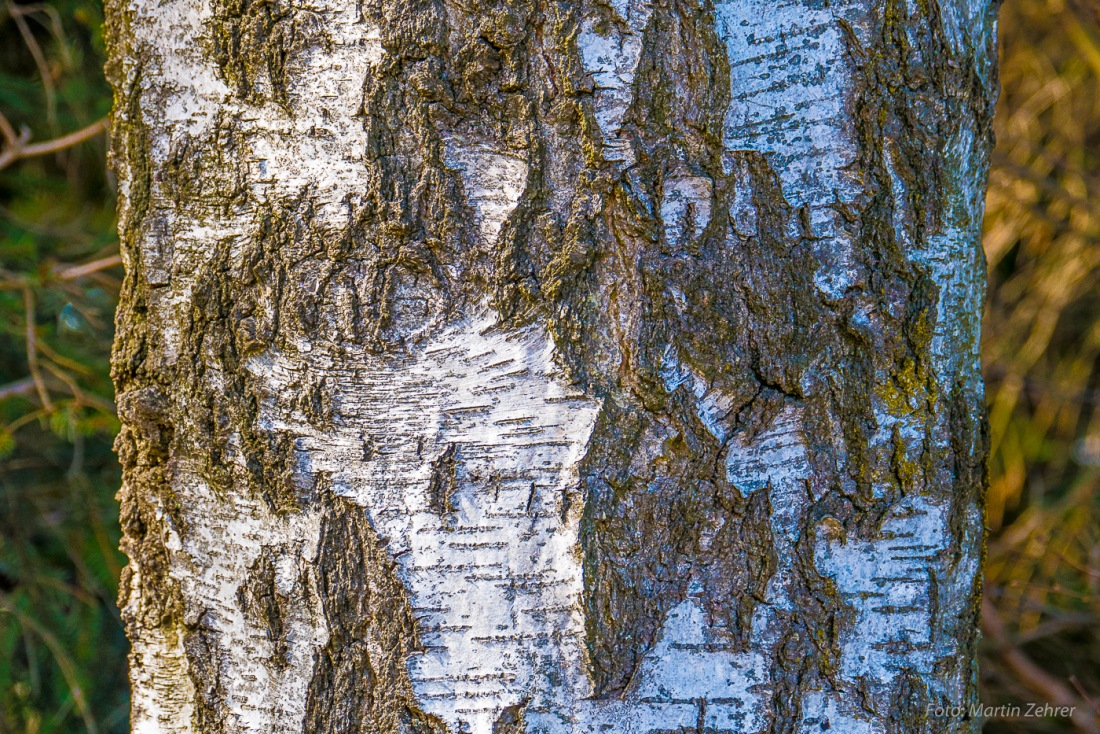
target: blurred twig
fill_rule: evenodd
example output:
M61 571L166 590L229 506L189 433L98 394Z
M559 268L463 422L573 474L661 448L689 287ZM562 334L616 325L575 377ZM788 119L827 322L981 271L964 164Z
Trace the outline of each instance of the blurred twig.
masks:
M26 356L28 367L34 382L36 390L44 408L50 413L53 408L46 386L40 371L37 356L37 343L35 317L35 308L33 292L30 287L23 287L23 295L26 323L25 337L26 341Z
M0 130L6 145L0 153L0 170L17 160L51 153L66 149L91 138L106 130L109 123L108 118L103 118L82 129L55 139L29 145L30 132L25 128L17 135L9 121L0 112Z
M122 264L122 260L120 255L114 255L80 265L74 265L55 268L54 273L55 277L62 280L72 280L80 278L102 270L114 267Z
M1010 640L1004 623L997 612L991 599L987 597L983 603L981 616L983 631L996 647L996 652L1010 670L1015 673L1018 679L1034 692L1042 696L1053 706L1074 709L1071 718L1077 730L1085 734L1100 734L1100 720L1092 710L1089 702L1077 696L1071 688L1038 665Z
M38 69L46 96L47 106L47 121L52 126L56 122L56 86L44 53L27 24L24 16L26 11L10 1L6 5L6 10L13 20Z
M18 395L24 395L35 391L36 385L33 377L29 377L1 386L0 387L0 399Z

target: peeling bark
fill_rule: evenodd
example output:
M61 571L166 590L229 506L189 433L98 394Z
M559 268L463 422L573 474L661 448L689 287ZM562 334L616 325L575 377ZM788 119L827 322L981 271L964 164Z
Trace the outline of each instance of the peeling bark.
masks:
M111 157L119 176L124 283L113 364L121 422L123 548L130 559L119 596L131 642L134 732L470 732L978 732L981 722L929 718L928 709L974 703L986 443L977 345L984 276L979 236L996 88L995 4L987 0L629 0L567 4L530 0L366 0L360 4L187 0L108 2L109 75L117 93Z

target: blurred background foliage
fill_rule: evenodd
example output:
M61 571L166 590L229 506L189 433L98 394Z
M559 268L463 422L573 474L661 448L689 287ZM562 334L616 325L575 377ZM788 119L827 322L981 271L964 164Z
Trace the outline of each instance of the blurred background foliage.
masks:
M988 190L985 244L990 281L983 345L992 445L987 523L991 531L987 556L982 673L985 703L1060 700L1100 717L1100 475L1100 135L1100 3L1095 0L1007 0L1001 12L1001 99L995 126L998 137ZM1064 720L1001 720L986 725L989 732L1100 731L1095 721L1079 716L1074 725Z
M0 732L123 732L129 728L125 659L127 648L115 602L119 572L124 559L117 550L119 533L114 495L121 476L110 445L117 429L107 364L120 276L114 220L114 183L106 170L102 119L110 111L111 92L103 77L102 9L98 0L59 0L21 4L0 0L0 627ZM71 134L88 139L72 145Z
M120 273L114 224L114 181L105 168L105 136L100 132L112 98L103 77L102 8L97 0L51 0L39 4L0 0L0 694L0 732L122 732L127 730L126 645L114 600L121 563L114 501L120 474L110 447L116 428L107 366ZM983 702L993 705L1036 701L1078 706L1085 715L1072 719L998 718L985 724L990 734L1095 731L1100 695L1100 247L1100 3L1096 0L1007 0L1002 9L1002 92L988 202L985 243L991 276L984 344L992 449L987 523L990 530L981 654Z

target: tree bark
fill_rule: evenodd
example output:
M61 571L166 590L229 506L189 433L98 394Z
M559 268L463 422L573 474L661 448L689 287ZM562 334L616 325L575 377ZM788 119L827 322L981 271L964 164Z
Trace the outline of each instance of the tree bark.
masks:
M938 716L930 708L975 704L985 447L978 341L984 277L980 230L996 83L995 4L989 0L510 0L133 0L108 6L109 74L116 91L112 152L121 190L119 225L126 268L113 365L119 404L123 548L130 558L119 597L131 642L134 732L547 732L978 732L977 718Z

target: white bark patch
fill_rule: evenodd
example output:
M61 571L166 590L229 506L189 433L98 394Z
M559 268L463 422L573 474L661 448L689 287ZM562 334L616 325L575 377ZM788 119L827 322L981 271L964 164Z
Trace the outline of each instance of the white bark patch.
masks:
M930 236L925 249L912 251L911 258L929 268L940 290L937 306L937 316L930 350L934 372L942 383L951 384L959 372L969 370L980 375L980 318L984 294L971 285L984 279L980 245L985 182L978 172L981 161L977 137L972 130L963 128L946 152L945 170L952 174L951 185L958 187L965 202L945 212L942 230Z
M192 0L176 0L158 4L155 10L138 1L134 0L127 10L140 17L142 22L133 26L136 32L160 43L156 47L164 48L163 63L159 58L154 70L146 70L146 75L151 76L154 71L161 87L178 92L168 97L164 106L156 110L157 115L174 127L176 133L200 134L209 128L219 110L231 101L231 91L211 67L204 48L193 40L207 35L205 27L212 15L209 3Z
M217 496L192 467L180 466L174 475L173 486L187 501L182 510L191 529L178 552L173 554L173 576L178 580L189 609L206 609L202 618L186 620L210 631L216 644L209 650L213 658L206 662L213 669L222 668L218 680L223 687L231 731L245 732L296 731L305 715L306 692L313 672L314 652L328 640L320 610L299 603L289 605L283 620L288 650L281 666L272 665L276 641L242 610L239 593L253 578L252 567L262 554L269 553L281 563L276 568L276 584L287 599L304 598L300 588L293 593L301 571L297 562L314 558L319 530L319 518L312 512L277 518L253 500ZM177 714L179 731L191 731L190 713L185 718ZM242 455L231 450L234 461L242 461ZM280 548L298 552L279 553Z
M763 716L766 704L758 688L768 684L768 667L761 652L735 653L725 648L708 627L701 601L693 595L672 610L666 621L661 638L644 661L638 673L638 686L633 695L637 700L694 703L701 698L709 702L704 714L706 727L744 731L757 731L765 728L766 722Z
M767 649L777 643L775 636L780 627L769 623L776 610L792 611L796 606L790 597L791 574L796 560L796 545L802 536L802 515L810 500L803 482L811 473L802 432L802 421L799 409L792 406L781 411L770 427L758 434L752 442L747 443L735 435L728 444L726 458L727 479L746 495L759 491L769 491L772 510L771 528L778 564L765 595L767 603L758 607L754 615L752 649Z
M830 204L853 201L860 189L848 169L857 157L851 118L845 107L852 85L852 73L838 19L847 18L858 30L866 3L850 0L826 4L761 0L729 0L715 4L717 31L726 44L731 66L732 100L726 115L723 141L728 150L752 150L765 153L781 178L784 195L795 207L808 204L813 235L823 238L818 249L829 255L815 276L817 287L829 297L840 298L856 277L852 260L853 241ZM738 233L749 224L736 224Z
M481 143L466 143L454 137L446 137L445 142L447 166L460 171L464 181L467 200L474 211L480 233L486 243L496 242L503 224L514 209L526 187L528 168L526 161L519 158L501 153Z
M742 239L748 239L758 235L758 215L757 208L753 200L753 193L751 188L747 186L736 186L733 191L733 196L729 206L729 219L732 230ZM727 156L723 157L723 166L726 173L732 172L733 168Z
M732 407L732 402L729 397L710 387L705 378L680 363L675 357L671 347L663 355L661 371L666 391L670 393L682 385L686 385L696 399L696 414L710 433L721 442L726 440L728 432L725 422Z
M178 626L173 634L161 628L146 631L141 640L133 642L130 673L133 690L131 704L131 731L135 734L185 734L191 731L192 701L195 694L194 687L188 675L188 664L180 631ZM131 588L140 588L140 580L135 572Z
M354 4L334 4L313 10L323 17L330 48L316 47L302 54L296 62L301 68L296 75L303 83L293 85L287 94L293 114L288 114L272 102L260 108L249 107L241 113L258 118L249 124L253 149L253 189L258 199L296 199L306 190L319 206L315 214L316 221L336 228L347 225L349 214L347 201L356 201L368 185L364 154L367 148L367 138L360 112L364 78L384 54L378 28L364 22Z
M941 11L947 38L954 54L964 57L970 53L975 44L979 44L981 39L986 38L990 29L982 27L987 14L988 0L958 0L943 4Z
M801 427L801 416L796 408L788 408L780 413L768 429L759 433L751 443L746 444L738 436L732 439L727 450L726 464L728 480L746 494L766 488L770 484L774 487L790 488L807 475L809 469Z
M595 83L595 109L597 121L604 136L603 156L607 161L619 162L628 167L635 162L630 139L621 134L624 116L633 98L633 83L642 48L643 34L652 11L652 4L643 0L616 0L610 4L617 15L619 23L610 23L604 32L597 31L594 22L589 18L583 22L577 41L585 71L591 73Z
M857 623L842 642L841 674L850 680L865 676L879 683L889 683L904 667L929 676L937 657L957 655L957 640L939 642L933 638L932 600L938 592L939 577L943 572L944 553L949 547L945 508L931 503L923 497L915 496L904 500L891 510L876 541L869 542L829 538L824 533L820 535L815 550L816 566L822 573L833 577L844 602L856 611Z
M824 731L834 731L844 734L882 734L885 730L881 723L869 720L865 711L853 711L850 703L842 701L838 695L824 692L811 692L802 699L802 716L800 734L820 734Z
M590 692L583 659L582 582L577 529L581 503L575 466L583 454L599 405L570 386L553 362L553 344L543 329L533 326L517 332L503 332L485 312L451 327L406 359L385 361L363 356L330 362L320 347L309 353L310 367L326 374L327 388L340 400L338 430L322 433L273 404L272 428L298 431L309 473L327 475L335 491L363 506L373 525L397 560L421 628L424 651L409 660L409 672L420 707L442 718L454 732L489 734L503 708L528 700L567 707ZM453 513L440 513L429 495L433 463L452 446L457 466ZM253 360L250 367L276 399L301 375L301 364L274 355ZM371 444L371 459L364 461L364 439Z

